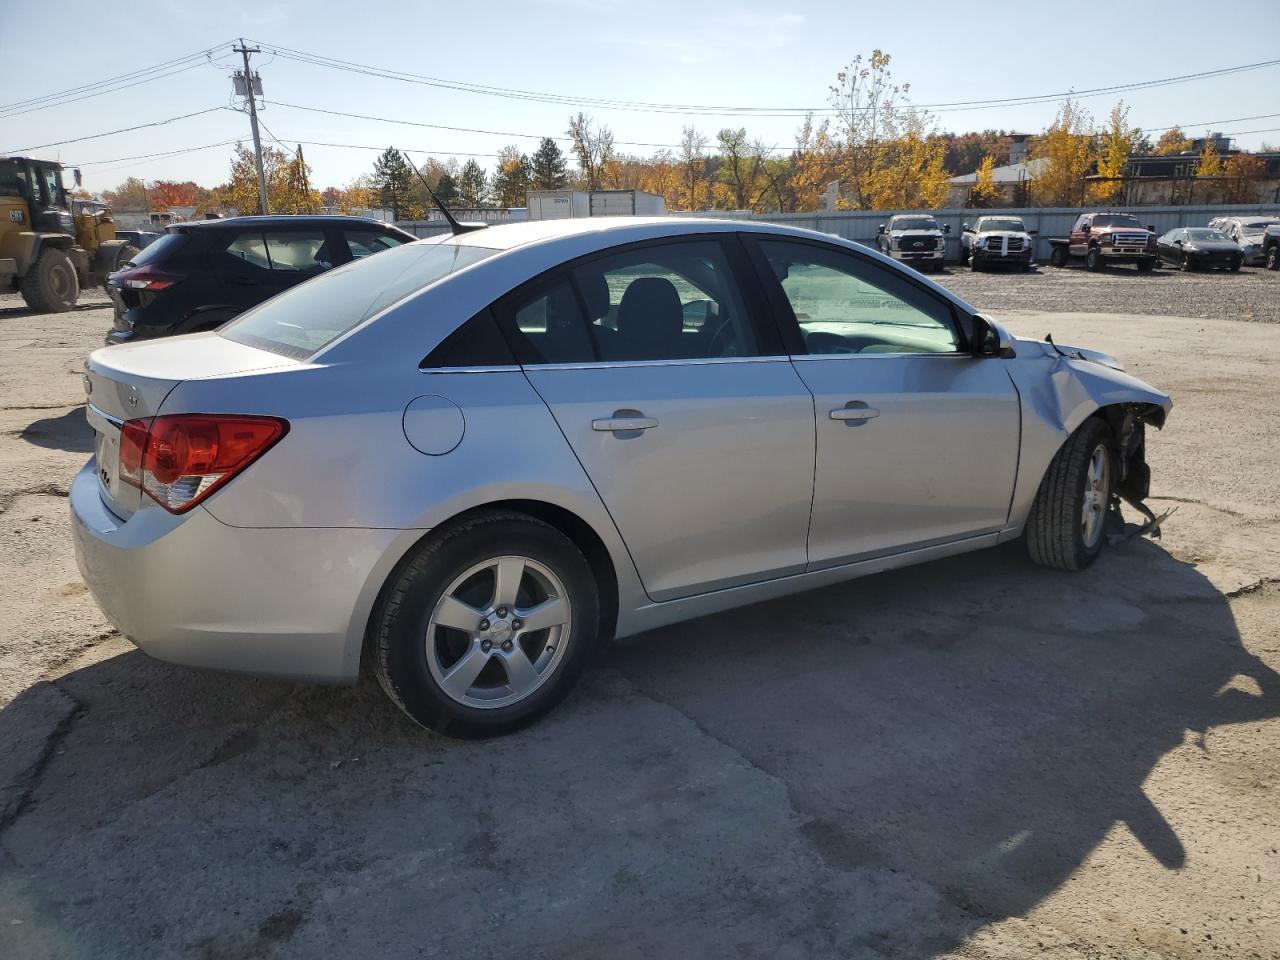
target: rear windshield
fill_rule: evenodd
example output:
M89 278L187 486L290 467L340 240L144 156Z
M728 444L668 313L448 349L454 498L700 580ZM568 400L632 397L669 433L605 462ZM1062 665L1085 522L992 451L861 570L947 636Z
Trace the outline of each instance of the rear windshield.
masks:
M247 312L217 331L228 339L298 359L307 358L381 310L436 281L496 253L495 249L449 243L411 243L331 270L301 284Z
M151 243L144 249L133 256L129 262L136 266L141 266L146 264L165 260L187 243L188 237L183 232L172 232L163 235Z

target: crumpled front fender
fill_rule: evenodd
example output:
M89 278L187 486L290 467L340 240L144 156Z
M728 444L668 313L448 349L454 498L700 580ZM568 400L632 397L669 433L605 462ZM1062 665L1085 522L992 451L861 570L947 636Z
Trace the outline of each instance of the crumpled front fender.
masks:
M1009 532L1020 533L1045 472L1062 444L1089 417L1106 407L1114 431L1122 424L1163 426L1173 402L1168 395L1120 369L1119 364L1107 355L1081 349L1020 339L1014 342L1017 359L1009 364L1009 373L1019 393L1022 411L1022 439L1017 480L1010 510ZM1133 439L1116 437L1125 440L1124 457L1141 456L1142 434Z

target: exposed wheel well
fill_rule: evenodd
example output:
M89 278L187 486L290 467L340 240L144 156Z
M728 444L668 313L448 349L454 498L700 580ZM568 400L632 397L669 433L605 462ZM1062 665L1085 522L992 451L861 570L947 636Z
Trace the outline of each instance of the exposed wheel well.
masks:
M570 539L586 559L595 578L599 596L601 641L611 639L616 628L619 602L617 573L607 548L591 526L571 511L543 501L512 499L488 503L457 514L424 535L395 566L380 588L366 627L361 659L363 667L370 650L369 636L382 608L383 599L421 543L440 532L478 514L498 511L523 513L554 527Z

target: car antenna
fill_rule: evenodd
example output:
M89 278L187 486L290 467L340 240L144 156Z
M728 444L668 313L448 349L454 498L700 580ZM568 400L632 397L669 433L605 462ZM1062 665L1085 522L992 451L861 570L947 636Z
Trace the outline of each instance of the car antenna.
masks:
M484 229L486 225L482 223L460 223L447 208L432 189L425 178L414 164L405 151L399 151L424 186L432 200L450 226L451 234L456 235L477 230Z

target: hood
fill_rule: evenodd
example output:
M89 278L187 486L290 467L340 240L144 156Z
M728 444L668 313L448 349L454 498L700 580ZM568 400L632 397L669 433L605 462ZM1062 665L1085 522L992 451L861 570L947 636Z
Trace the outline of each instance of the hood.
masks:
M1140 233L1149 235L1153 235L1151 231L1142 226L1115 226L1109 225L1107 226L1095 227L1090 231L1094 234L1109 233Z
M1102 352L1072 345L1027 338L1014 338L1017 344L1025 345L1029 351L1039 351L1048 357L1060 356L1093 363L1119 371L1124 371L1124 365L1112 356Z
M944 232L940 229L900 228L895 228L889 231L889 232L895 235L904 236L942 236Z
M1189 240L1184 243L1184 248L1206 251L1238 251L1241 246L1234 241L1200 240Z
M982 237L1029 237L1028 231L1006 230L1002 229L998 230L994 229L990 230L985 230L977 231L977 236Z

